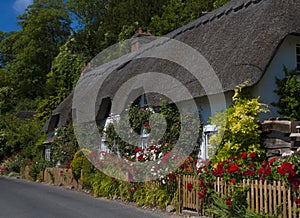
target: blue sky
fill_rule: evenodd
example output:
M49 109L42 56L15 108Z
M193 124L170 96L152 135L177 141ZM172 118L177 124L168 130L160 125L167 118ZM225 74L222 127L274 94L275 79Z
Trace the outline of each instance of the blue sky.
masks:
M7 32L11 31L18 30L20 29L17 24L17 16L21 15L26 10L24 9L34 1L32 0L0 0L0 31Z

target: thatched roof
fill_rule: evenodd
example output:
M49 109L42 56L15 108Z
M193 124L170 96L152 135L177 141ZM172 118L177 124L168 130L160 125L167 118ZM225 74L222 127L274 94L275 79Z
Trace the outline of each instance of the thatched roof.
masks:
M233 90L238 85L248 80L248 85L252 86L259 82L266 70L282 41L290 34L300 34L300 1L292 0L234 0L218 9L208 13L196 20L168 34L167 37L180 41L190 46L204 56L215 72L221 83L222 89L208 90L203 88L202 84L183 67L166 60L155 58L148 58L132 59L130 55L101 66L84 74L80 79L78 86L85 87L89 87L94 81L98 77L107 69L117 66L119 62L126 60L125 63L117 67L106 79L100 90L95 90L98 94L100 104L103 99L108 97L112 98L120 87L131 78L139 74L147 72L160 72L175 78L185 86L195 98L211 94ZM139 54L152 50L163 51L164 47L163 43L154 41L139 52ZM198 76L204 76L202 71L198 71ZM204 84L204 86L213 87L214 84ZM176 91L176 87L174 87L170 92ZM154 85L156 81L148 81ZM206 78L206 83L209 83L210 80ZM201 63L192 63L193 66Z
M35 112L25 111L21 111L17 113L16 116L17 118L22 119L33 119L35 114L37 113Z
M131 78L139 74L147 72L161 72L179 80L187 87L194 97L199 97L220 92L233 90L236 86L248 80L250 86L254 85L260 80L267 68L281 43L288 34L300 34L300 15L300 1L290 0L234 0L220 8L209 13L167 35L167 37L178 40L194 48L206 58L216 73L222 85L223 90L209 90L209 94L199 83L186 69L169 61L154 58L140 59L133 59L120 66L105 80L105 84L101 88L99 98L111 97L112 98L119 87ZM78 84L84 87L89 86L97 76L101 75L105 70L117 64L114 62L101 66L85 74L81 79ZM163 51L164 45L160 42L156 43L155 41L141 51L140 54L151 50ZM120 61L125 60L127 57L117 60ZM199 75L204 72L198 72ZM199 63L191 63L196 65Z
M73 92L65 98L53 112L51 116L46 122L42 129L45 132L51 132L55 130L55 128L60 127L66 126L68 122L71 122L71 120Z

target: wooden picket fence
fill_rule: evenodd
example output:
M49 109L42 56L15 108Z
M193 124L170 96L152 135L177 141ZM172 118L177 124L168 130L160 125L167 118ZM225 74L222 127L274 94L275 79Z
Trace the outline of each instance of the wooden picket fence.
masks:
M280 218L300 218L300 207L294 201L291 188L287 188L280 182L274 182L271 184L267 183L267 181L249 180L243 180L241 186L248 189L247 194L247 201L249 209L258 213L262 214L266 214L273 215ZM180 210L188 210L195 211L199 214L204 215L205 211L204 210L203 204L207 203L207 199L199 199L197 187L199 187L198 178L194 176L183 175L185 176L180 177L178 184L179 186L178 191ZM234 187L224 182L219 178L214 182L214 192L225 195L234 190ZM192 184L193 188L192 190L188 188L188 184Z

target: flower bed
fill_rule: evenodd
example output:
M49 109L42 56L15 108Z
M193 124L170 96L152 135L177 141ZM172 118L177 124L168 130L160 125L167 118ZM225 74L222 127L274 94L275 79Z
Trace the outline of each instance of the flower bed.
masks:
M234 187L234 192L227 193L223 196L224 204L228 207L234 207L242 201L241 197L247 190L239 184L246 180L257 180L267 185L279 182L285 186L286 190L290 190L290 197L295 205L299 208L300 202L300 169L299 165L300 161L300 154L297 153L286 156L281 159L276 159L274 158L269 161L260 162L256 153L248 153L244 152L235 157L229 158L228 160L215 163L210 162L198 169L198 176L199 184L198 197L201 199L214 199L214 195L215 189L214 184L217 179L221 178L222 182L228 186ZM247 208L248 205L243 205Z

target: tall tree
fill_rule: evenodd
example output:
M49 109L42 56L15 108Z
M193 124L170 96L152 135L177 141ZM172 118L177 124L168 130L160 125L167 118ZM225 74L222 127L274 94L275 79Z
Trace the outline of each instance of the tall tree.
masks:
M199 17L208 11L212 11L213 7L214 0L169 0L167 4L163 6L161 15L155 15L152 19L150 26L150 28L154 30L157 35L163 35L168 33L178 28Z
M83 0L68 0L68 6L72 14L76 16L79 23L79 30L74 34L77 42L73 47L73 51L80 53L89 59L90 59L109 46L118 42L120 33L126 26L130 27L136 23L143 27L147 27L151 21L152 17L157 14L160 14L162 6L168 1L164 0L109 0L93 0L89 1Z
M19 24L23 29L9 36L4 40L3 45L13 43L12 50L14 51L11 55L12 59L7 62L7 67L12 85L19 97L33 99L38 96L42 96L44 91L44 87L46 80L46 76L49 72L51 68L51 63L55 56L58 54L60 46L65 43L70 33L70 21L68 13L64 5L63 0L56 1L52 0L35 0L33 4L29 6L25 13L19 17ZM8 56L9 52L6 52L6 56Z

